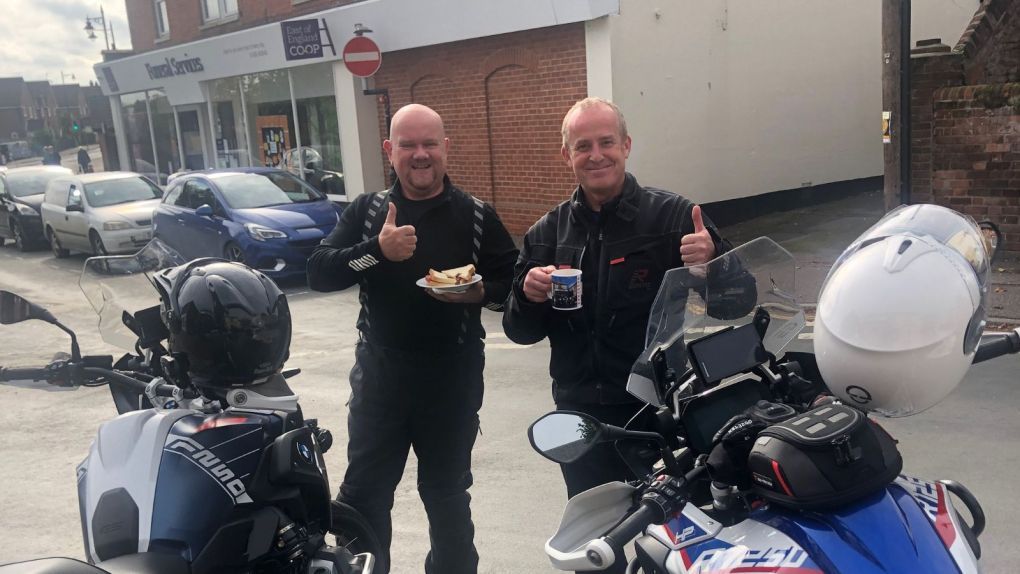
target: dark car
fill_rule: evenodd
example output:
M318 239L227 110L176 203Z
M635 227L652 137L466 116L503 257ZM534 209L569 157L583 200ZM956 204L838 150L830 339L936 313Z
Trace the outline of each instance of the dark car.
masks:
M286 171L270 168L237 168L190 172L172 177L162 201L154 213L153 234L188 258L211 256L242 262L276 279L305 274L307 258L324 237L328 235L339 221L340 209L322 193Z
M0 246L10 238L19 250L25 251L33 247L45 245L46 241L43 232L40 211L46 189L49 183L56 178L72 175L71 169L58 166L35 166L16 168L0 171Z

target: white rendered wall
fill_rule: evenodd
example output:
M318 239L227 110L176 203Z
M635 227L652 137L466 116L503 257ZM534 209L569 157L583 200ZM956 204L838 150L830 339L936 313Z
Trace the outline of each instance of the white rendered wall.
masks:
M700 202L719 201L798 187L882 175L883 166L881 135L881 1L873 0L851 2L832 0L715 0L709 1L621 0L619 16L608 16L612 57L612 96L625 113L634 144L628 167L642 184L666 188ZM929 10L929 5L941 5L949 0L913 1L914 20L922 30L964 30L973 10ZM601 35L589 33L589 43L605 42Z

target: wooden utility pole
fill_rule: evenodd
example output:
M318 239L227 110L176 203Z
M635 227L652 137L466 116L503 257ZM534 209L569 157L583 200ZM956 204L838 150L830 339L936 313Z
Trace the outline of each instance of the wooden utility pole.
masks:
M888 137L884 136L884 191L885 207L887 211L899 205L910 202L910 20L910 0L882 0L882 93L883 119L888 118Z

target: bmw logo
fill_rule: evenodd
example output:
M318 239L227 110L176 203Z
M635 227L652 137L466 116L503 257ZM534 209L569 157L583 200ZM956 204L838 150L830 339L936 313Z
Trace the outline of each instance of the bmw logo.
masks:
M310 463L313 461L312 453L309 447L302 443L297 443L297 448L299 453L303 459Z
M853 385L846 387L845 392L851 399L859 404L864 405L872 401L872 396L869 391L859 386Z

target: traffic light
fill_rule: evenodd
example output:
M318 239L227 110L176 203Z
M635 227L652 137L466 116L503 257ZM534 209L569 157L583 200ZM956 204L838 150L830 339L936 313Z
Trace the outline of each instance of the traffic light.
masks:
M72 131L76 133L79 132L80 128L79 122L77 120L73 120L72 123L71 127Z

